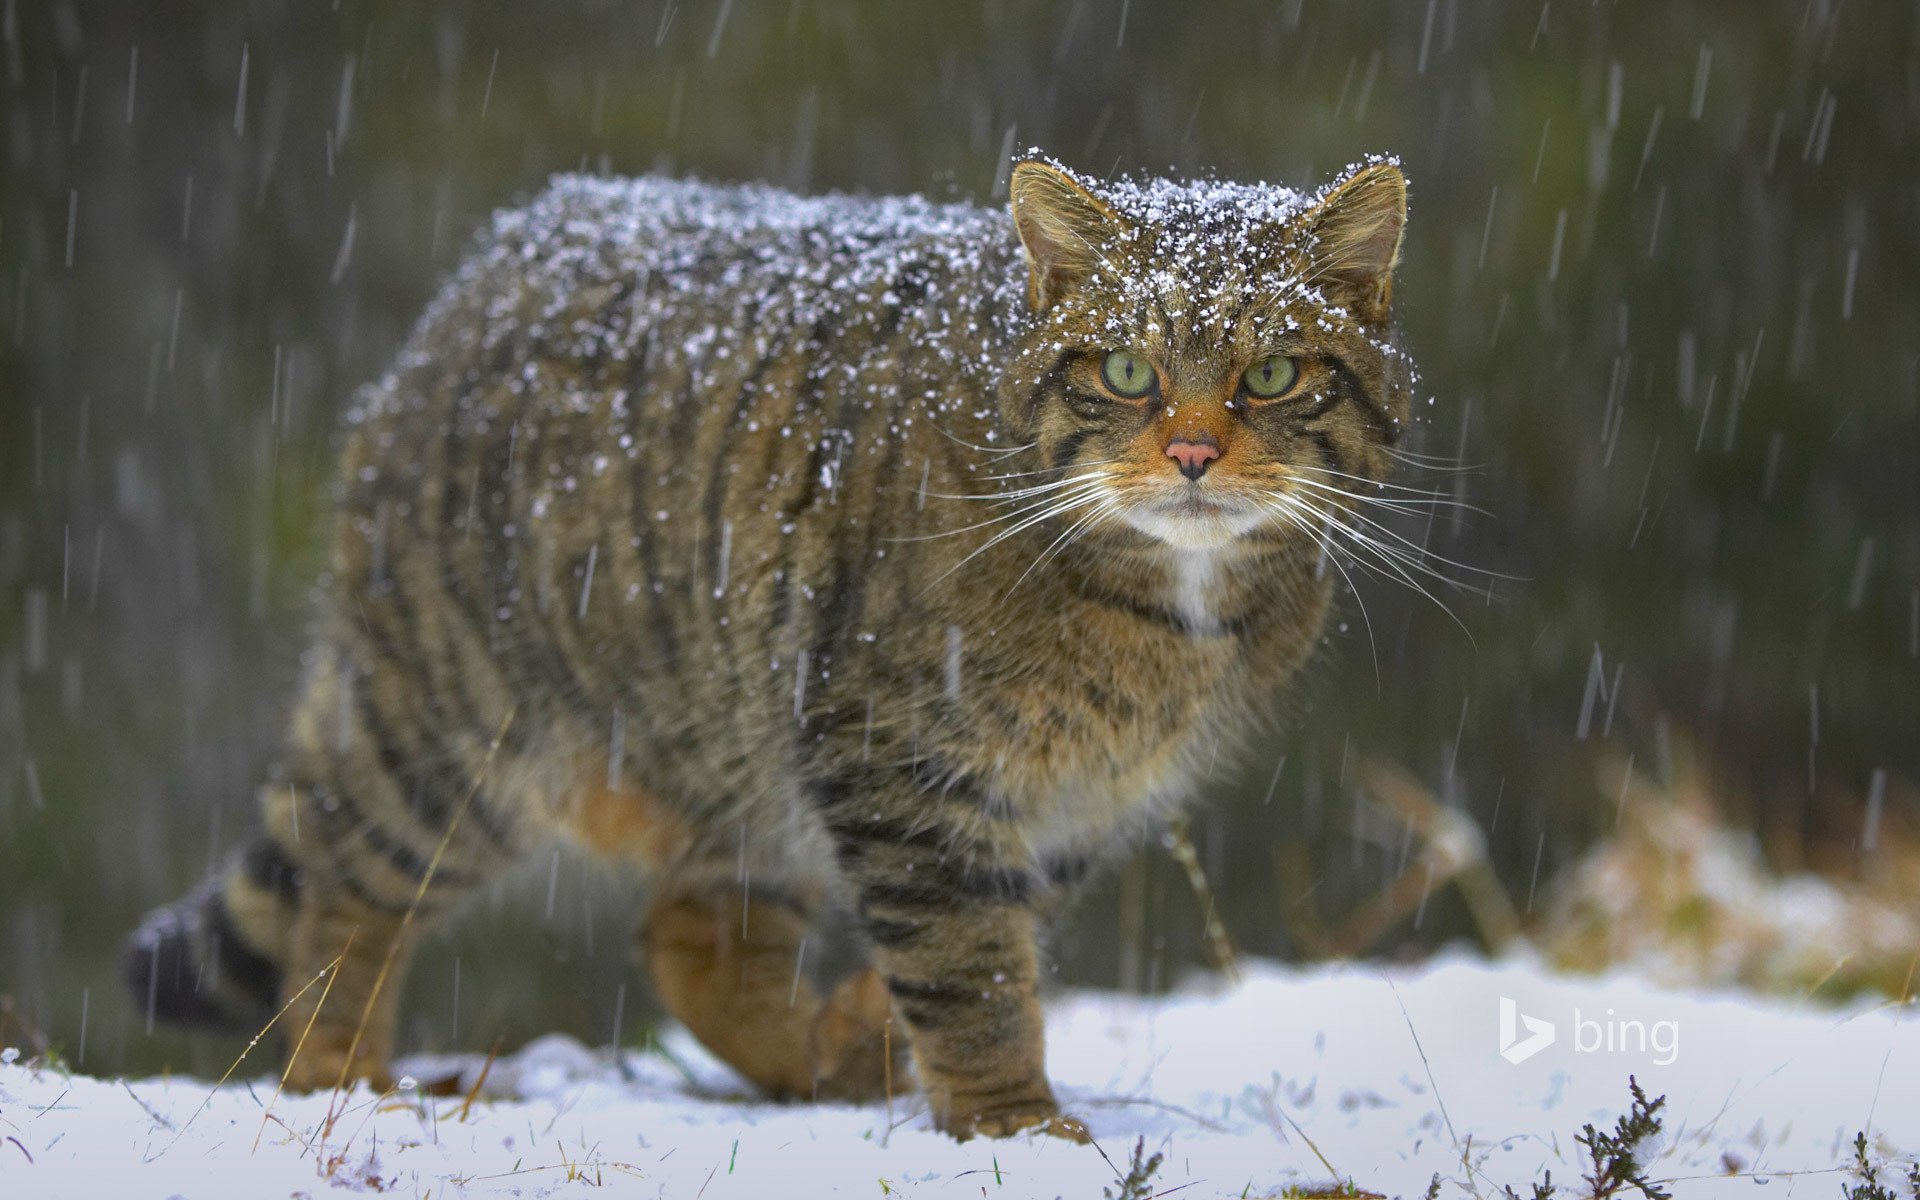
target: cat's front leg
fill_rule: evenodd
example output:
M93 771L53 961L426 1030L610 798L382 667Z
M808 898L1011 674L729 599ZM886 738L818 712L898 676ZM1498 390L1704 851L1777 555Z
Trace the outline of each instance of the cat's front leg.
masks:
M1083 1142L1089 1139L1083 1122L1061 1114L1045 1072L1043 1017L1039 1000L1038 917L1034 911L1046 882L1030 869L1012 825L983 817L962 788L914 786L925 773L904 771L897 781L878 781L868 772L862 786L839 793L823 810L879 968L911 1043L916 1073L938 1127L962 1140L977 1135L1004 1137L1030 1128Z
M869 927L897 940L906 924L917 928L908 944L876 947L877 964L910 1036L917 1077L938 1126L961 1140L976 1135L1003 1137L1031 1128L1084 1141L1087 1135L1082 1123L1061 1114L1045 1073L1043 1015L1039 1001L1035 917L1016 903L966 903L934 910L939 901L913 893L912 887L871 881L862 889Z

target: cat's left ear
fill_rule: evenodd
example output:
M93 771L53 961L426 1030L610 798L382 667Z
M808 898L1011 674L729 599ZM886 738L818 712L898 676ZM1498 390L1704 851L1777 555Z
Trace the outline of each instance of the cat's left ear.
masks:
M1086 279L1102 259L1105 246L1125 230L1125 225L1112 208L1063 170L1045 162L1029 160L1014 165L1009 182L1011 212L1030 267L1029 302L1035 312L1043 311Z
M1364 322L1380 323L1388 314L1393 271L1399 258L1407 210L1405 177L1396 164L1382 162L1369 165L1332 187L1316 207L1304 216L1311 283L1320 287L1330 300L1347 307Z

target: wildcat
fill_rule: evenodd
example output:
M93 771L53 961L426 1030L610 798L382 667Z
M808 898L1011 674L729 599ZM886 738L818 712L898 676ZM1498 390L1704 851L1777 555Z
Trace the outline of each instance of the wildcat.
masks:
M1315 194L1217 181L1094 181L1033 155L1012 166L1009 213L911 198L798 197L764 187L562 177L524 210L505 212L425 313L390 373L356 399L340 473L332 559L281 765L260 792L265 829L222 878L149 917L130 944L126 970L137 1001L162 1018L256 1029L283 1005L293 1087L385 1080L406 956L431 925L527 851L558 836L650 871L655 884L638 940L665 1008L748 1079L773 1096L870 1098L912 1069L938 1127L962 1138L1032 1129L1085 1137L1059 1110L1044 1071L1037 931L1065 892L1185 802L1198 761L1251 724L1319 642L1332 591L1325 556L1352 496L1384 480L1408 409L1412 370L1391 339L1388 301L1407 208L1402 172L1386 160L1355 167ZM872 964L819 995L798 972L803 939L830 907L853 913Z

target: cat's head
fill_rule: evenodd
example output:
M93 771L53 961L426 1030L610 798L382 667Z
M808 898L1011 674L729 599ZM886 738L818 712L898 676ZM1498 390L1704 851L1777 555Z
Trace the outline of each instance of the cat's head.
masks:
M1099 513L1174 546L1204 550L1269 527L1315 525L1345 491L1358 491L1385 477L1408 405L1412 373L1389 339L1389 304L1406 212L1406 181L1396 165L1381 160L1349 171L1313 196L1267 185L1157 180L1100 185L1041 159L1017 163L1010 181L1012 215L1026 256L1030 315L1001 388L1002 417L1063 484L1055 492L1079 514Z

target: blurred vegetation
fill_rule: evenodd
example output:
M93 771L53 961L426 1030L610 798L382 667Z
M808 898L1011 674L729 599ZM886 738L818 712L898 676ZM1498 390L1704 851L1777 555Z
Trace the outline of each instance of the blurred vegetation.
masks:
M1920 32L1913 7L1751 0L1690 4L1231 4L661 0L542 3L127 4L5 0L0 77L0 983L25 1021L91 1070L220 1069L235 1044L148 1035L118 992L115 947L141 911L189 886L244 838L293 674L320 550L336 416L352 389L377 373L490 209L524 198L555 170L674 173L997 202L1007 150L1036 144L1091 172L1195 170L1309 186L1368 150L1402 155L1414 190L1398 309L1425 376L1416 449L1445 468L1410 474L1488 513L1445 511L1403 527L1439 555L1518 578L1428 599L1365 577L1305 690L1242 757L1226 748L1193 837L1231 933L1248 951L1298 954L1301 911L1349 912L1400 874L1412 837L1352 800L1366 762L1399 764L1490 833L1494 865L1521 909L1613 819L1594 783L1593 753L1626 753L1660 779L1682 734L1717 766L1722 806L1761 831L1779 866L1857 867L1866 803L1913 804L1920 713L1920 156ZM625 958L630 885L542 860L437 943L411 984L414 1046L483 1046L558 1027L594 1040L642 1030L649 1012ZM1058 948L1063 979L1156 988L1201 958L1200 915L1178 867L1151 850L1082 909ZM1475 930L1456 895L1439 893L1374 946L1405 954Z

